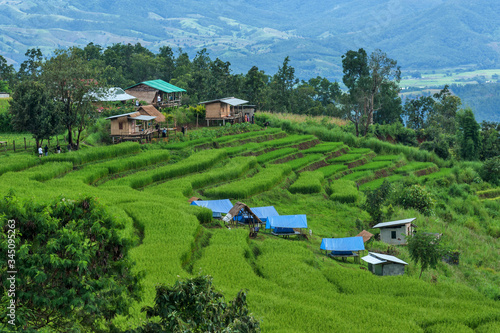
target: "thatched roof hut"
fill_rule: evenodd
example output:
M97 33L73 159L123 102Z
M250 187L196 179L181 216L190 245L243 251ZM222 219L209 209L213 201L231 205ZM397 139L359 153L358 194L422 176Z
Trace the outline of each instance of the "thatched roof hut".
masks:
M146 105L144 106L140 106L138 110L139 113L143 115L147 115L156 117L155 120L156 122L161 123L165 122L166 120L165 116L160 112L152 105Z
M262 222L257 215L253 213L251 209L245 204L241 202L237 202L230 210L226 216L223 220L227 222L231 221L234 217L240 215L241 213L245 213L252 218L253 218L253 223L262 223Z
M365 230L361 231L357 236L361 236L363 238L363 242L365 243L371 239L374 235L371 233Z

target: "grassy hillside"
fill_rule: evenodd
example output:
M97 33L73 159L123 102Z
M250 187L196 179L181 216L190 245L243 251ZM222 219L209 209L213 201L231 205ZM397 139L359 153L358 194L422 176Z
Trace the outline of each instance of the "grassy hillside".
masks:
M250 309L261 321L264 332L418 332L469 331L486 332L500 329L500 225L498 200L493 193L483 202L475 192L491 189L490 184L477 182L474 165L450 166L432 155L408 148L361 140L330 130L319 122L297 123L272 118L271 125L284 127L299 134L295 135L272 128L217 138L201 135L192 130L193 140L174 144L156 144L145 146L129 143L40 158L24 155L0 156L0 195L5 195L12 189L21 198L45 201L89 195L97 197L123 225L120 234L136 244L128 256L137 263L135 270L144 272L142 301L133 305L131 318L118 318L115 322L124 328L136 326L144 317L140 307L153 304L156 283L174 283L178 278L202 274L212 274L216 288L232 299L240 289L247 289ZM414 209L405 209L395 201L387 215L393 220L415 217L419 230L442 233L443 242L450 248L461 252L460 263L457 267L442 262L419 278L420 267L412 262L405 247L390 248L377 240L366 245L369 250L389 251L409 263L404 276L381 277L371 274L364 264L331 259L319 250L322 238L354 236L363 229L376 233L369 214L362 208L366 194L362 188L342 186L355 174L361 175L355 181L363 186L378 187L374 182L390 178L396 193L411 185L422 185L436 201L432 214L426 215ZM262 229L256 239L249 239L247 227L225 227L211 219L211 212L188 204L187 199L191 197L240 199L251 207L274 205L280 215L306 214L312 235L306 239L281 239ZM355 160L341 158L348 155L356 156ZM219 148L211 148L215 139Z

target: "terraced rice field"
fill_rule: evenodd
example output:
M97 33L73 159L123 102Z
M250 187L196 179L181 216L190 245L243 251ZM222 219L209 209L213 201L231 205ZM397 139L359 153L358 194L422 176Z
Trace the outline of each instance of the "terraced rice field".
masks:
M264 332L397 332L494 331L500 327L500 303L487 298L478 291L443 278L437 284L418 278L418 269L411 266L405 276L383 277L373 276L364 265L328 259L319 250L320 238L353 236L357 232L355 219L368 220L367 213L352 204L363 198L362 191L374 189L386 179L392 182L400 181L405 173L437 165L411 163L388 172L386 177L374 178L377 171L390 168L401 159L401 155L368 157L371 162L349 169L347 164L374 154L370 149L351 149L342 143L321 143L312 135L289 135L274 129L263 137L262 133L246 133L214 139L201 139L166 145L164 149L142 150L140 144L123 144L101 148L93 148L40 159L32 156L0 157L0 191L4 196L12 188L19 197L45 201L89 195L97 197L122 224L121 235L135 243L128 256L136 263L135 270L144 272L142 301L133 304L131 318L117 318L114 323L124 328L138 325L145 316L139 310L146 305L152 305L157 283L171 284L179 278L202 274L212 274L215 286L231 299L240 289L247 289L250 309L260 321ZM212 221L212 212L205 208L189 206L187 199L192 195L206 199L230 198L234 204L238 199L252 206L274 205L281 215L306 214L312 235L305 240L277 238L261 231L256 239L249 239L247 228L221 227ZM319 161L326 164L314 171L297 172ZM303 156L280 163L271 163L281 158L299 153ZM411 261L405 249L398 254L401 259ZM371 179L358 189L354 180ZM347 171L354 171L336 180L332 179ZM340 156L326 160L331 154L340 151ZM258 151L263 152L257 156L244 156ZM215 141L220 148L200 149L214 146ZM447 176L436 172L434 178Z

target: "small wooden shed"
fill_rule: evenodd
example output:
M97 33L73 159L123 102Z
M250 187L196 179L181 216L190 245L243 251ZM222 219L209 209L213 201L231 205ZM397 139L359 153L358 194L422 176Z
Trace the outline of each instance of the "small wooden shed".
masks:
M206 109L206 114L205 118L207 121L207 126L210 126L210 121L218 121L222 120L224 125L226 121L235 122L242 122L244 119L244 109L243 104L249 103L247 101L233 97L227 97L225 98L201 102L198 104L204 104Z
M144 114L138 111L107 117L111 122L111 128L110 135L113 141L113 142L127 140L140 140L144 138L149 140L153 132L153 128L152 126L153 120L157 117Z
M362 257L362 260L368 263L368 269L374 274L382 276L387 276L404 275L405 266L409 264L402 260L390 255L369 252L368 256Z
M412 222L417 218L409 218L409 219L380 223L373 226L373 228L380 228L380 240L388 244L395 245L401 245L406 244L406 236L412 235L416 226Z

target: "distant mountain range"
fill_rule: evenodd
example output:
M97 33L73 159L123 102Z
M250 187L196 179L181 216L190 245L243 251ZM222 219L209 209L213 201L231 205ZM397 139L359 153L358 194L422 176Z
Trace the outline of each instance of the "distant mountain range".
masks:
M211 57L229 61L234 72L246 72L254 65L273 75L288 54L299 78L306 79L319 75L340 81L341 74L341 55L350 49L365 48L369 53L379 47L398 62L404 70L433 69L463 66L482 68L500 68L500 2L496 0L471 1L461 0L422 0L416 1L394 0L340 0L336 1L304 0L273 1L253 0L224 0L144 1L50 0L26 1L0 0L0 54L17 64L25 60L24 54L28 48L39 47L47 56L56 48L85 45L91 42L104 46L116 43L140 43L155 52L163 45L169 45L175 50L180 47L193 57L198 50L206 47Z

